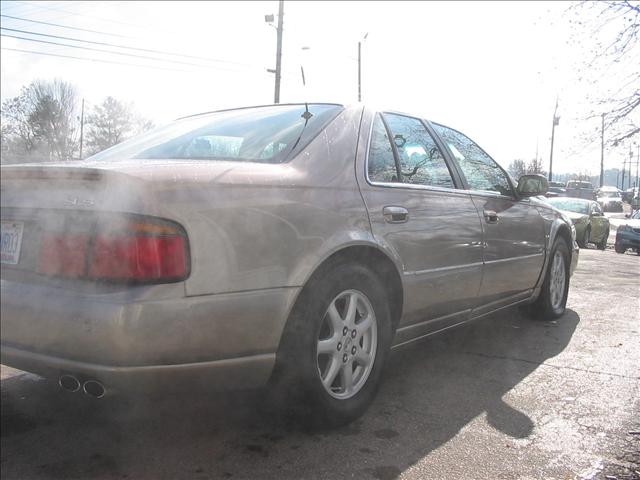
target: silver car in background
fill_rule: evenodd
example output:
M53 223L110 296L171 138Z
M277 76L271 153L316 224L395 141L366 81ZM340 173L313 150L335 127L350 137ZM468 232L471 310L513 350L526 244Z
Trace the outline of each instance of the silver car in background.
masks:
M525 305L536 315L552 319L564 314L570 278L579 256L570 220L534 196L544 195L548 184L542 176L527 175L515 186L502 168L474 142L456 130L408 114L375 111L362 105L294 104L227 110L185 118L114 147L83 161L2 167L2 363L58 380L62 387L98 397L109 391L188 380L229 388L257 387L269 383L289 399L310 406L321 421L337 424L357 418L373 400L389 350L510 306Z

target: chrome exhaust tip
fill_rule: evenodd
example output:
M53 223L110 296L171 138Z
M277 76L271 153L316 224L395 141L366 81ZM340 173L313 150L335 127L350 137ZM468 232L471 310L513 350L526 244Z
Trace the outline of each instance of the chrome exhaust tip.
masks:
M96 398L101 398L105 395L106 391L105 387L99 382L95 380L89 380L84 382L82 386L83 392L87 395Z
M76 392L80 390L81 386L79 380L75 377L71 375L67 374L60 376L58 383L61 388L67 391L72 392Z

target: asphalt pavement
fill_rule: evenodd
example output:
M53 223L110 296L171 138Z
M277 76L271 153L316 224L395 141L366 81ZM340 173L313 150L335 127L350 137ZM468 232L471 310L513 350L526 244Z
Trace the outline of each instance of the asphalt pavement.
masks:
M581 252L579 266L572 279L567 312L560 320L549 322L529 320L515 308L392 353L379 395L367 413L351 425L332 431L309 431L266 408L264 392L216 393L200 391L132 397L107 397L97 400L59 390L54 383L2 366L0 472L3 479L379 479L577 479L632 478L640 468L640 415L640 256L588 249Z

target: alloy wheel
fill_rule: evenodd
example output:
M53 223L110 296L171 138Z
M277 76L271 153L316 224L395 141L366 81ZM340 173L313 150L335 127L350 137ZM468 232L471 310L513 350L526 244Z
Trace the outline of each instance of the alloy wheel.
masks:
M553 258L550 275L550 295L551 305L553 309L558 309L562 307L566 284L566 270L564 257L560 251L556 251Z
M355 290L346 290L337 295L330 303L323 318L317 343L317 366L320 379L327 393L337 399L348 399L357 394L364 386L373 368L376 355L378 331L375 313L370 301L362 292Z

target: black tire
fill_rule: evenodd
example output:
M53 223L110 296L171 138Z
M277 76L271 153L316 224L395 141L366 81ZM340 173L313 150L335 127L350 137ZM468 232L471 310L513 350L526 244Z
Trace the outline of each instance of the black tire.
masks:
M367 267L355 262L335 266L311 279L301 293L287 322L278 353L272 383L273 393L284 400L289 413L315 428L335 427L354 420L364 413L375 397L379 386L382 371L389 351L392 338L392 324L387 292L379 278ZM339 294L349 290L354 290L363 294L373 307L377 326L377 344L372 368L362 387L351 398L337 399L330 395L323 385L320 377L317 350L317 344L328 307Z
M552 247L545 277L542 287L542 291L536 301L532 304L528 310L538 319L548 320L557 318L563 315L565 311L570 279L570 262L569 249L566 242L562 238L557 238ZM551 285L552 265L556 252L560 252L564 260L565 278L565 284L562 298L559 304L553 307L551 297Z
M625 248L620 245L616 243L614 247L616 253L620 254L624 254L626 252L626 248Z
M607 245L607 242L610 232L611 231L607 230L604 235L600 242L597 244L597 248L600 250L605 250Z

